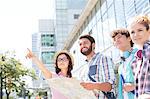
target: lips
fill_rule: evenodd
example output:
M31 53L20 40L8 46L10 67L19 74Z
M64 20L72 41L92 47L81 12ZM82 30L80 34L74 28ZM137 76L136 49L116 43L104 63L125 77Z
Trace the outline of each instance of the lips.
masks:
M88 50L89 49L85 47L80 50L83 52L84 52Z
M138 42L142 39L137 38L139 39L137 39L132 40Z

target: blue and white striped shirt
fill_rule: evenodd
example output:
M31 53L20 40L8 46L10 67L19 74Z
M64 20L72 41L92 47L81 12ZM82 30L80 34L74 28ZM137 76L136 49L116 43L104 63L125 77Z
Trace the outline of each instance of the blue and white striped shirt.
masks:
M112 84L112 88L114 87L115 81L114 66L114 65L111 58L110 58L99 53L96 53L88 63L87 61L87 63L84 67L80 72L81 73L80 77L82 78L84 78L84 77L81 77L84 75L85 77L84 81L85 81L86 78L86 81L90 81L92 82L88 76L89 70L90 67L92 66L96 66L96 72L94 73L92 73L91 77L95 80L97 81L95 82L101 82L99 83L108 82L111 84ZM105 99L105 96L104 95L100 90L99 93L97 96L98 98L96 99Z

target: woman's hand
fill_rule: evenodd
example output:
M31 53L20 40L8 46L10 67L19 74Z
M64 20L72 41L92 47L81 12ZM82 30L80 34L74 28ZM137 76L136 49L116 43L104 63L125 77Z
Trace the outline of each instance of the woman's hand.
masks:
M31 50L27 48L28 52L26 56L26 58L32 59L31 58L35 57L35 56Z
M49 72L49 68L48 70L46 67L42 62L42 61L37 58L30 49L26 49L28 50L27 56L26 54L26 58L32 59L32 60L38 67L42 72L46 79L52 78L52 74L50 70Z

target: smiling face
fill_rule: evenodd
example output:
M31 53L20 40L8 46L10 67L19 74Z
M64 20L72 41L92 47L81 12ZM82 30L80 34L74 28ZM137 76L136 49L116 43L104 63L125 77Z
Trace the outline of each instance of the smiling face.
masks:
M141 46L141 48L148 39L149 39L149 34L150 36L149 28L148 31L144 25L139 23L136 23L130 27L130 35L133 42L137 45Z
M87 38L83 38L79 40L80 51L83 55L87 56L88 55L92 52L93 47L93 43L92 45L91 43Z

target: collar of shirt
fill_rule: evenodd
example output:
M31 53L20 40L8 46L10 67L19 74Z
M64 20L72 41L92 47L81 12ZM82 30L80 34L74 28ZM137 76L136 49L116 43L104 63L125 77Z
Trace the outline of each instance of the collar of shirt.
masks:
M86 59L85 62L89 62L95 59L96 57L99 53L95 53L93 56L93 58L92 56L90 60Z
M123 52L121 58L120 56L121 60L125 61L125 59L127 59L130 55L130 54L134 53L133 54L137 51L137 49L133 49L133 48L129 51L125 51Z

